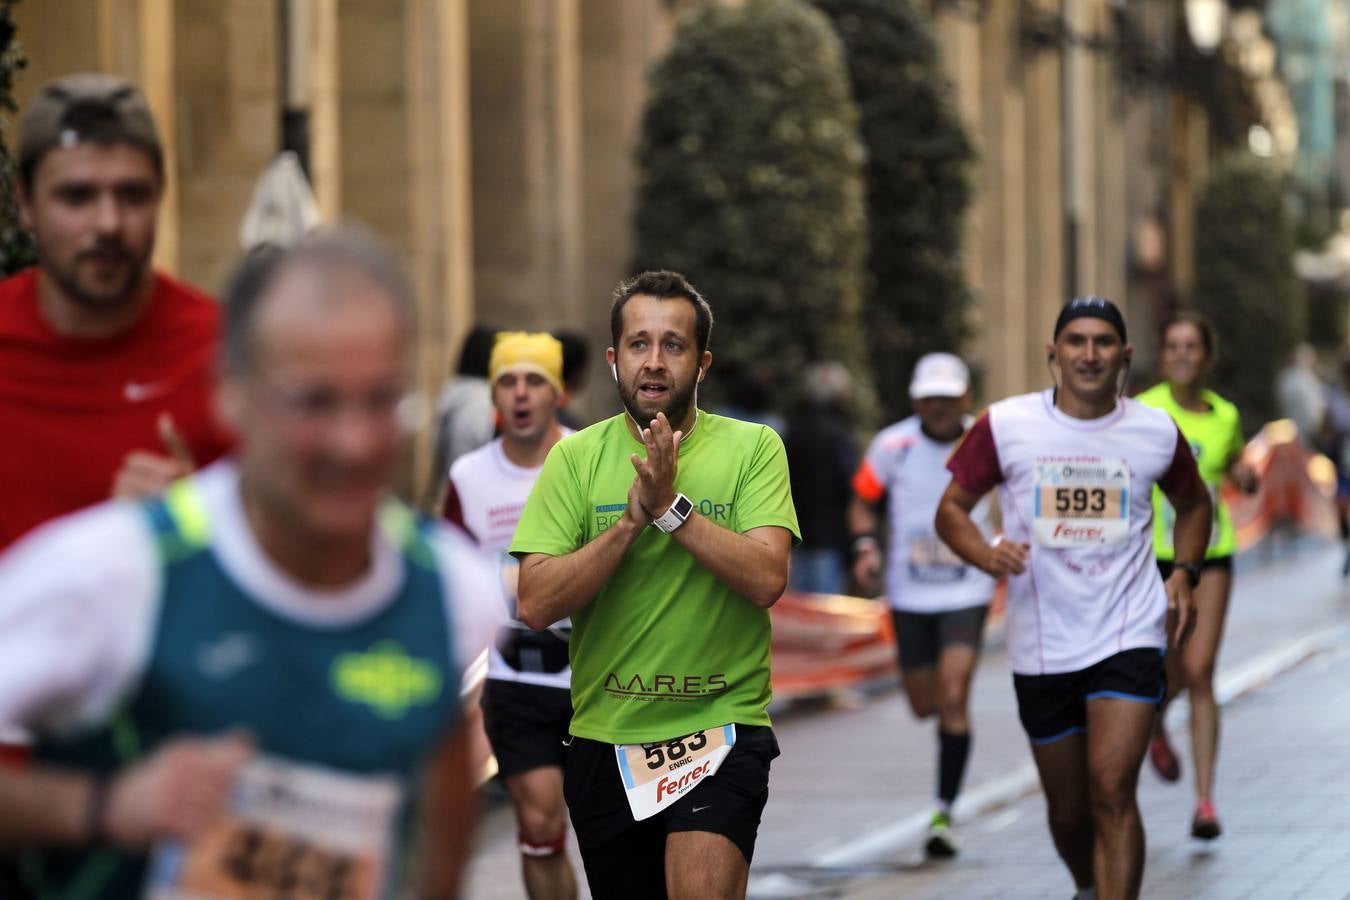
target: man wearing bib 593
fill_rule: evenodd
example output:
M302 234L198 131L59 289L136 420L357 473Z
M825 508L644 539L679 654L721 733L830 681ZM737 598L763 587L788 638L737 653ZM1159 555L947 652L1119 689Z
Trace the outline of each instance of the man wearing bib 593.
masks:
M697 388L710 367L711 308L693 287L675 272L642 273L617 288L610 316L613 345L606 351L626 411L560 441L549 454L522 515L510 550L520 558L518 618L537 630L570 615L574 738L566 760L564 791L594 898L743 898L760 815L767 798L769 765L779 751L765 710L771 694L769 609L786 589L790 545L799 538L783 444L771 429L698 411Z
M1136 801L1138 774L1164 687L1163 650L1183 644L1193 625L1195 589L1210 530L1210 499L1187 442L1169 416L1118 394L1132 354L1120 310L1101 298L1078 298L1065 305L1056 322L1047 362L1061 373L1058 388L999 401L979 418L947 464L954 477L939 505L935 524L942 539L963 558L994 576L1008 575L1008 644L1020 714L1045 791L1051 835L1083 898L1117 899L1138 897L1143 875L1144 833ZM1157 483L1175 509L1176 569L1164 583L1158 575L1153 553L1151 488ZM969 514L981 496L996 485L1000 490L1005 536L991 545Z

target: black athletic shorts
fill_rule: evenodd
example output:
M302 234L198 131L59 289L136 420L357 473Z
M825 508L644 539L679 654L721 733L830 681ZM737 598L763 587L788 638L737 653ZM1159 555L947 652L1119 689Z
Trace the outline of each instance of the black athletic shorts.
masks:
M988 603L950 611L935 613L919 613L891 610L901 670L911 670L935 666L943 649L952 644L966 644L974 647L977 653L982 648L983 629L988 610Z
M666 897L664 860L667 835L674 832L701 831L724 835L740 849L748 864L751 860L763 808L767 801L770 764L780 751L771 727L736 725L736 742L716 773L665 810L640 822L635 822L624 791L613 745L578 737L572 740L565 763L564 794L594 900L659 900Z
M561 767L564 762L572 712L570 690L490 678L484 684L481 703L484 717L484 727L498 764L500 775L507 777L535 768L549 766Z
M1164 699L1165 673L1162 651L1156 648L1137 648L1123 651L1078 671L1041 675L1014 674L1014 683L1022 725L1033 745L1050 743L1073 734L1085 733L1087 724L1087 700L1099 698L1114 698L1158 705Z
M1204 570L1213 568L1229 572L1233 571L1233 559L1231 555L1204 559L1201 565L1202 579ZM1174 572L1174 561L1156 560L1157 566L1161 576L1164 581Z

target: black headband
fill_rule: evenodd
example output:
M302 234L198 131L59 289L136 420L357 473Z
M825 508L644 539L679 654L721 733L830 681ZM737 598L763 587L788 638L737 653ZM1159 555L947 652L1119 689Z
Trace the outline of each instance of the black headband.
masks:
M1117 306L1108 299L1097 297L1079 297L1071 300L1062 309L1054 325L1053 339L1057 340L1061 332L1070 321L1081 318L1096 318L1107 322L1117 331L1122 343L1127 343L1125 320Z

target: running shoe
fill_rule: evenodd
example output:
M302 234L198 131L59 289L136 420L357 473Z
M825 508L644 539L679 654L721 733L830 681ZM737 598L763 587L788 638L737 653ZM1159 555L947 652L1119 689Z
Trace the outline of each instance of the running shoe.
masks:
M1212 840L1221 835L1222 831L1213 803L1208 800L1200 800L1197 805L1191 831L1193 837L1204 840Z
M1157 773L1164 781L1175 782L1179 780L1181 775L1181 769L1180 762L1169 742L1165 732L1157 732L1150 741L1148 751L1150 760Z
M933 814L928 831L928 839L925 846L926 854L932 858L952 858L958 853L958 846L951 825L950 817L941 811L937 811Z

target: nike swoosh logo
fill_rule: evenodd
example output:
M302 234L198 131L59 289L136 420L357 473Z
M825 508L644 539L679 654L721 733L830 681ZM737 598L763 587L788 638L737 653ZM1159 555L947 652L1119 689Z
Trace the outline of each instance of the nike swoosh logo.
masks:
M692 813L698 813L705 810L711 807L706 805L701 807L693 807L691 810Z
M129 402L136 403L152 399L167 392L168 388L167 382L163 381L143 383L129 381L124 386L124 396Z

